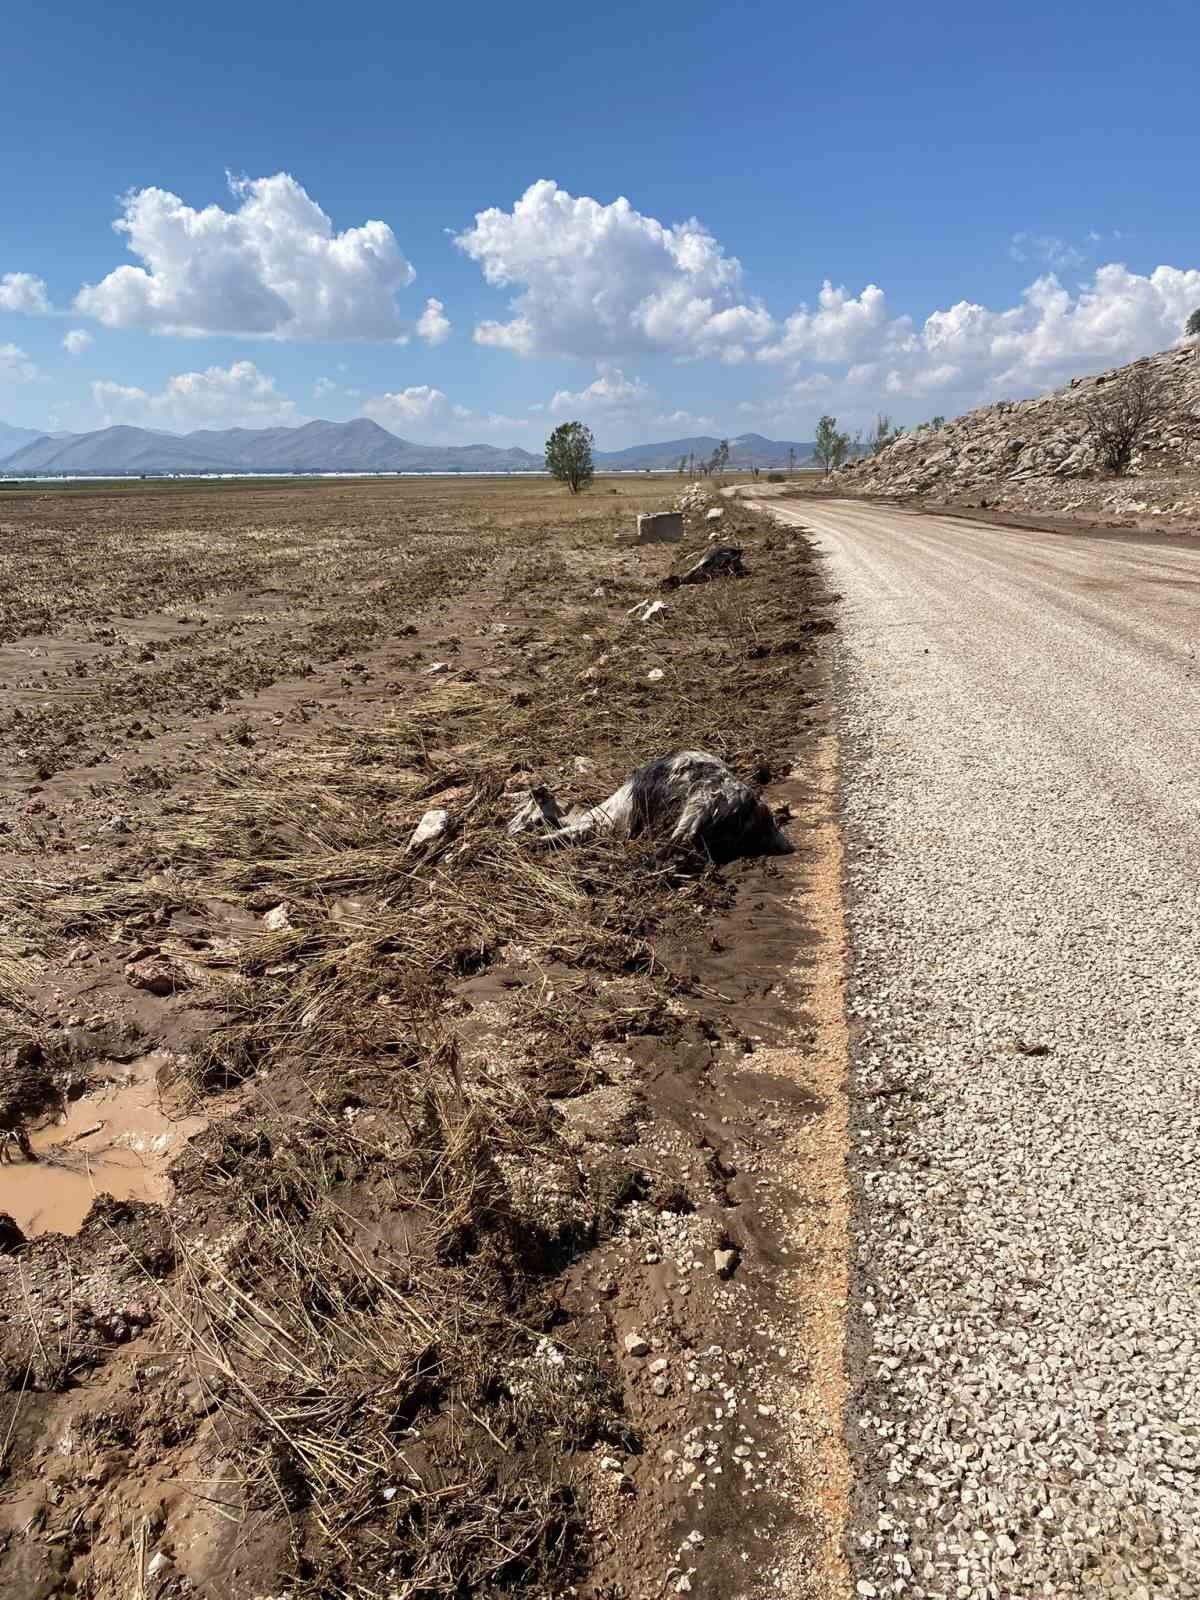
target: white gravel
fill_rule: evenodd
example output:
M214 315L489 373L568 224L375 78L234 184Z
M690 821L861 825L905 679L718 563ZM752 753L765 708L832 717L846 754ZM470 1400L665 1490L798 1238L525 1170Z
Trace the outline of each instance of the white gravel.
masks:
M858 1123L854 1136L862 1341L854 1579L859 1594L976 1598L1200 1595L1200 1188L1198 955L1200 840L1200 549L1015 532L841 502L780 511L818 532L845 632L839 649Z

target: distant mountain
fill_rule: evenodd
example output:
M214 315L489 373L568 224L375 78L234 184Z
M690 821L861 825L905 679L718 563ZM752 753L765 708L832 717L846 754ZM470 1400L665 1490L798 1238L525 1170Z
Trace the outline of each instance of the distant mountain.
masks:
M69 437L64 440L42 436L0 462L0 469L6 473L36 472L40 473L187 472L220 471L227 464L219 457L192 446L188 440L133 427L120 425Z
M457 446L418 445L397 437L366 418L341 423L318 421L293 428L198 430L181 437L122 425L60 439L37 435L0 460L0 472L65 474L239 472L526 470L542 466L543 458L518 448L503 448L487 445Z
M708 459L721 442L715 437L700 436L650 444L632 446L619 451L605 452L597 451L595 457L598 466L612 470L669 470L677 468L682 457L694 455L699 461ZM729 439L731 468L787 466L790 450L794 450L797 462L811 459L814 447L813 442L773 441L753 432Z
M144 474L226 472L259 473L409 471L501 471L541 469L544 457L518 447L421 445L397 437L366 417L340 423L316 420L298 427L205 429L181 435L121 425L81 434L45 435L0 425L0 474ZM714 437L704 436L636 446L617 451L595 453L599 470L674 470L683 456L707 460L720 442ZM811 443L769 440L757 434L746 434L730 440L732 468L786 466L790 449L801 462L812 455Z
M0 462L12 452L46 436L36 430L13 426L0 422Z

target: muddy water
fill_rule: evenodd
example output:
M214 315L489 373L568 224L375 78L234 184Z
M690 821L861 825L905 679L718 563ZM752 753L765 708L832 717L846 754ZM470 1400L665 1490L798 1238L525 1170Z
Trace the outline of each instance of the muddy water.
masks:
M0 1165L0 1211L8 1212L27 1235L76 1232L97 1195L163 1202L171 1195L166 1169L187 1140L205 1126L205 1118L172 1116L164 1109L158 1082L170 1058L156 1051L125 1065L112 1064L109 1080L70 1105L66 1118L30 1134L37 1162L26 1162L14 1149L12 1162Z

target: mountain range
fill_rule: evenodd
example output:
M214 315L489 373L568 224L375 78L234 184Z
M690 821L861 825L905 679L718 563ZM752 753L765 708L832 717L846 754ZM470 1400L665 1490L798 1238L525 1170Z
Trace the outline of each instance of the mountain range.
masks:
M204 429L178 435L120 424L86 433L45 435L0 423L0 475L45 474L146 474L344 472L497 472L541 470L544 457L518 447L421 445L398 437L367 418L342 422L314 421L297 427ZM708 458L720 441L701 436L594 453L600 470L671 470L685 457ZM792 449L799 461L810 457L812 444L769 440L755 433L729 440L731 467L784 466Z

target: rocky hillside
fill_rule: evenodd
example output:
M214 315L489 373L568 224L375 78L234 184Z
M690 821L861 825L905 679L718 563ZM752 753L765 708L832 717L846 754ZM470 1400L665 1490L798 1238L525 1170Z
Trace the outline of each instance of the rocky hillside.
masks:
M879 454L844 468L829 480L835 492L921 498L932 503L967 502L1014 510L1034 509L1102 516L1192 518L1200 515L1200 344L1175 348L1096 376L1076 378L1063 390L1019 402L1001 401L965 414L936 429L906 434ZM1127 477L1118 479L1101 472L1088 436L1084 407L1103 387L1115 384L1136 367L1149 366L1161 377L1168 401L1160 419L1150 429Z

